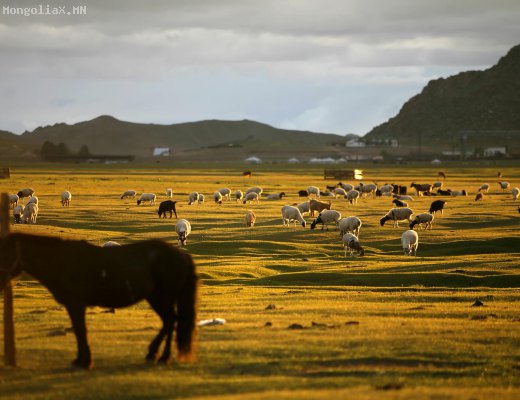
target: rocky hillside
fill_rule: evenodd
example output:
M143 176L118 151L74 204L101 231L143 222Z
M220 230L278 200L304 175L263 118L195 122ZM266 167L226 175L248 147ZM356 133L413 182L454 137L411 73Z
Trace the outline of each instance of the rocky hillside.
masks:
M397 139L401 144L408 143L415 144L422 140L422 146L430 146L450 148L464 139L468 147L507 145L520 151L520 44L510 50L506 56L502 57L496 65L487 70L463 72L449 78L430 81L420 94L413 97L404 104L398 115L371 130L364 138L370 141L376 141L388 139Z

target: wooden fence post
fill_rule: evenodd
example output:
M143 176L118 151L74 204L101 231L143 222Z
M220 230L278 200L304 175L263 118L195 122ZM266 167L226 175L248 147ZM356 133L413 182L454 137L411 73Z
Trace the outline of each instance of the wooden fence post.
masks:
M4 331L4 361L6 366L16 366L16 353L15 342L14 319L13 296L13 289L11 279L5 285L3 292L4 294L4 311L3 315ZM0 201L0 237L6 237L9 233L9 215L10 207L7 193L2 193Z

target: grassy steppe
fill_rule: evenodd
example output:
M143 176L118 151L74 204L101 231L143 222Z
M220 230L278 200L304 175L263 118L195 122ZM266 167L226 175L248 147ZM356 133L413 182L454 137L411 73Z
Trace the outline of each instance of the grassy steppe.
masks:
M147 238L161 238L175 245L174 220L157 218L156 207L136 206L135 201L118 199L125 189L156 193L164 201L164 189L172 187L180 218L190 219L193 229L186 248L196 260L202 280L199 319L226 318L226 325L200 328L199 359L195 364L163 366L144 364L146 346L160 324L145 302L112 314L93 307L88 316L89 335L96 367L92 372L72 371L67 367L75 354L75 341L66 312L40 285L24 276L14 287L19 368L0 367L1 399L55 399L220 398L225 399L316 398L519 399L520 279L520 242L518 205L497 184L496 167L442 167L448 176L444 187L469 190L470 196L449 198L445 213L437 216L431 231L419 231L420 241L417 258L403 256L399 237L405 228L379 227L379 220L391 207L390 198L362 199L353 207L343 199L331 200L343 216L356 215L363 220L360 237L367 256L345 259L338 231L281 226L280 206L300 202L296 192L310 185L324 186L338 182L322 181L322 169L276 165L256 167L252 179L241 177L241 170L230 166L154 168L44 165L38 168L15 168L10 179L0 181L0 190L14 193L24 187L33 187L41 202L38 225L12 226L12 230L88 240L96 245L112 239L124 244ZM370 166L363 181L404 183L437 181L438 167L408 166ZM241 190L258 185L268 193L283 191L289 195L281 201L261 201L259 205L244 205L231 201L218 206L211 201L212 192L222 187ZM503 178L520 187L520 168L502 168ZM187 206L187 194L195 190L206 194L206 204ZM254 209L259 222L252 230L244 227L243 217L247 209ZM432 198L417 198L409 204L415 212L427 212ZM474 192L487 181L492 187L484 202L474 203ZM66 189L73 193L71 208L61 208L58 195ZM484 302L484 307L471 307L477 298ZM302 329L287 328L298 323Z

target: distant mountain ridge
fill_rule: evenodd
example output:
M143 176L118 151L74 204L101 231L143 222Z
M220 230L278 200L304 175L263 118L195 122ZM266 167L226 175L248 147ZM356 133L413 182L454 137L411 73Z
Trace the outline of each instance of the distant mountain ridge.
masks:
M520 44L510 50L495 66L483 71L473 71L463 72L453 76L430 81L420 94L413 97L404 104L398 114L384 123L375 127L365 135L365 139L376 142L387 139L396 139L401 143L416 143L421 139L424 145L442 146L451 144L464 138L470 144L482 144L508 145L520 148Z
M64 142L72 151L76 151L85 144L93 154L131 154L139 156L150 156L154 147L170 147L173 153L203 148L236 147L264 150L292 147L296 149L330 146L340 143L344 144L346 137L340 135L281 129L250 120L234 121L211 120L167 125L136 123L121 121L113 117L105 115L90 120L70 125L63 123L38 128L31 132L26 132L20 136L13 135L12 140L19 139L20 143L33 146L40 146L45 140L55 143Z

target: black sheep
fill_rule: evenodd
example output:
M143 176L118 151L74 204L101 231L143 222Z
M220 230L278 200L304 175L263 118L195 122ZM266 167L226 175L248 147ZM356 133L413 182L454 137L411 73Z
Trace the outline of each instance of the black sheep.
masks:
M442 200L436 200L432 202L429 211L429 213L433 214L437 212L437 211L441 211L441 214L443 214L443 210L444 206L446 203L446 201Z
M177 217L176 208L175 203L176 205L177 201L167 200L160 203L158 213L160 219L162 215L164 219L165 217L166 219L166 214L169 210L170 214L170 218L172 218L172 212L175 213L176 219Z
M299 197L308 197L308 191L306 190L300 190L298 193Z

